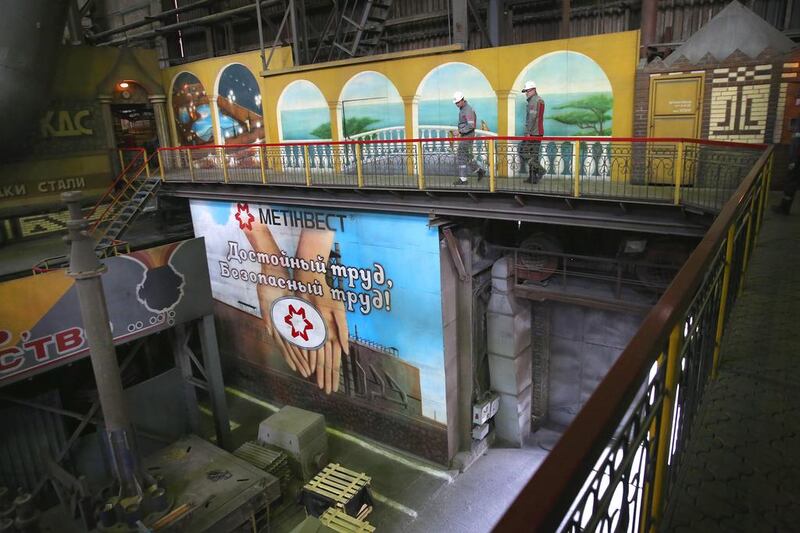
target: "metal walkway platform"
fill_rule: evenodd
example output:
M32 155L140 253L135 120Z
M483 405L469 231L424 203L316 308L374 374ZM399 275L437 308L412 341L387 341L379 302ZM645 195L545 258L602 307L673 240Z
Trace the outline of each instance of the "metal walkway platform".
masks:
M798 332L798 315L800 304L800 214L784 217L769 212L745 279L745 287L733 311L723 340L718 378L710 382L696 416L669 500L661 532L796 531L800 508L800 366Z

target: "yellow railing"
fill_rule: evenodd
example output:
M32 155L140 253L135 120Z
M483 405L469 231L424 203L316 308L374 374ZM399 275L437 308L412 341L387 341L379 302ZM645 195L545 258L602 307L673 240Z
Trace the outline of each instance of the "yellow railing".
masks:
M158 158L162 177L167 182L212 182L236 184L287 185L311 187L381 188L431 190L460 190L491 193L520 193L585 198L614 199L693 206L712 211L718 210L734 191L765 147L761 145L681 139L586 138L550 137L530 140L525 148L522 144L523 138L482 137L478 138L370 140L330 142L203 146L160 149ZM530 168L540 169L538 179L531 179ZM458 179L463 173L467 182Z

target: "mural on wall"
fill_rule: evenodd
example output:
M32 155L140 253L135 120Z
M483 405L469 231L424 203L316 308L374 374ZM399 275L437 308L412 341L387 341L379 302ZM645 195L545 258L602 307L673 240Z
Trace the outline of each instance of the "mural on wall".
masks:
M187 72L182 72L174 79L172 90L172 105L179 146L207 144L213 142L213 130L209 100L205 88L196 76Z
M466 99L476 112L479 129L496 133L497 129L497 99L494 91L485 76L475 67L462 63L447 63L432 70L422 82L418 91L419 99L419 120L421 137L442 137L455 128L458 121L458 108L451 102L454 91L462 91Z
M259 87L256 79L246 67L240 64L231 64L222 71L218 84L216 101L218 122L220 130L222 142L226 144L246 144L264 142L262 99Z
M288 85L281 94L278 103L278 110L281 141L320 140L331 140L329 107L321 91L311 82L304 80L297 80Z
M519 91L526 80L534 80L537 85L537 93L545 100L544 134L548 136L610 136L612 132L612 120L613 98L611 85L605 73L597 63L585 55L569 51L557 51L538 58L522 71L513 89L517 94L515 100L515 135L522 135L524 131L526 98Z
M445 378L438 230L430 227L426 216L382 214L291 206L191 200L191 211L196 235L206 237L213 298L226 305L215 311L220 320L224 347L248 369L244 371L254 382L272 380L266 394L281 395L281 401L318 410L328 415L343 405L395 414L430 427L431 422L446 424Z
M378 138L383 139L404 137L404 126L405 120L403 102L397 90L389 79L383 75L375 72L367 71L356 75L345 84L340 99L343 129L343 137L351 139L366 138Z

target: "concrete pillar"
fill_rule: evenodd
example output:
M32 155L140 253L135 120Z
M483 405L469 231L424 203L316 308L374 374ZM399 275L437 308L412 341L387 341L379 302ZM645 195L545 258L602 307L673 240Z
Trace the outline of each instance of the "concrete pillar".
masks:
M114 131L113 117L111 110L111 103L113 99L111 95L99 95L98 100L100 104L102 126L104 131L105 143L109 157L110 167L114 178L122 171L117 153L117 146Z
M168 116L166 108L166 95L160 94L156 94L154 95L149 95L148 98L153 107L156 125L157 134L160 147L168 147L173 144L170 142Z
M419 132L419 104L419 97L417 94L412 96L402 96L403 104L404 102L405 132L404 137L409 139L412 138L418 138Z
M526 300L516 298L513 293L514 278L509 258L501 258L492 266L492 290L487 313L487 341L491 388L500 396L500 407L495 419L495 426L497 437L517 447L522 446L523 440L530 434L531 424L531 318L530 305Z

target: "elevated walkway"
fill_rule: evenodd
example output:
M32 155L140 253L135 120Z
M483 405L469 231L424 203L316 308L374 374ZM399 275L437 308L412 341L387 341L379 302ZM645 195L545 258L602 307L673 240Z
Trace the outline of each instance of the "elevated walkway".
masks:
M800 509L800 360L798 356L798 315L800 308L800 232L800 216L784 217L770 213L767 217L744 282L744 288L731 316L722 344L718 378L710 382L698 409L676 476L676 482L667 495L667 511L660 532L795 531Z

